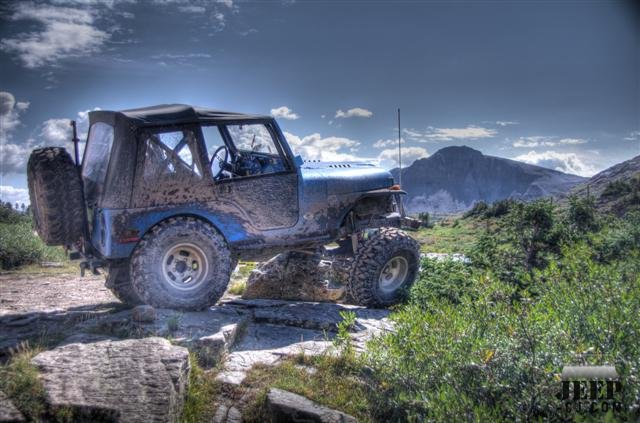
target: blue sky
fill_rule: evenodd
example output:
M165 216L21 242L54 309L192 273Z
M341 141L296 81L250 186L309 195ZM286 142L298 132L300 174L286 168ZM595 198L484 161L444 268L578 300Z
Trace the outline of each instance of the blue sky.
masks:
M53 0L49 2L3 2L0 6L0 197L6 201L26 200L25 162L31 149L40 145L70 145L67 119L74 118L86 129L86 111L93 109L119 109L178 102L238 111L276 115L294 149L307 158L335 160L371 159L387 167L395 166L396 108L402 108L403 138L407 161L427 156L448 145L468 145L490 155L511 158L586 176L640 153L640 20L632 3L608 1L436 1L305 1Z

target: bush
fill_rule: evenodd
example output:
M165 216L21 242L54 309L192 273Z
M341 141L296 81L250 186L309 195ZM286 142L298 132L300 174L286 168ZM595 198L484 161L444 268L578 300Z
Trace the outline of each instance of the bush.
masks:
M474 217L483 217L485 212L487 211L488 207L487 203L483 201L479 201L475 203L474 203L473 207L465 213L464 213L463 217L465 218Z
M61 261L65 259L64 251L60 248L47 247L33 231L29 220L24 220L14 224L4 223L0 223L0 267L3 269L12 269L23 265L35 263L44 260Z
M427 212L422 212L418 214L418 220L420 220L422 226L428 228L434 227L433 226L433 222L431 221L431 217L429 213Z
M558 378L563 366L571 364L615 365L625 384L624 404L627 410L640 406L639 387L636 368L640 358L640 301L640 258L635 251L635 260L604 264L594 261L588 244L580 243L562 251L564 259L532 274L532 282L539 287L538 298L524 297L514 301L514 287L499 280L489 272L475 269L469 273L470 288L453 302L434 290L429 277L422 277L413 288L412 302L394 313L397 330L373 341L365 363L374 370L380 400L386 413L381 419L450 421L469 420L531 420L555 417L560 413L561 405L555 395L560 387ZM454 282L445 280L442 284L455 284L461 273L451 272ZM439 274L446 279L446 271Z
M595 201L592 196L581 197L575 196L571 196L569 200L569 206L567 214L568 224L577 231L582 233L587 232L591 232L597 230L599 224L596 217L596 210Z

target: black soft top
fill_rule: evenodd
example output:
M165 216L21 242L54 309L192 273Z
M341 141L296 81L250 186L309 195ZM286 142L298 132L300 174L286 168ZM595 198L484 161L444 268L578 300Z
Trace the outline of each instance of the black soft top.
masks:
M90 123L99 122L105 122L114 125L119 121L125 121L131 125L138 127L143 127L205 122L213 123L218 122L247 121L246 120L260 121L272 119L270 116L262 115L254 115L223 111L180 104L165 104L142 108L117 111L93 111L89 113Z

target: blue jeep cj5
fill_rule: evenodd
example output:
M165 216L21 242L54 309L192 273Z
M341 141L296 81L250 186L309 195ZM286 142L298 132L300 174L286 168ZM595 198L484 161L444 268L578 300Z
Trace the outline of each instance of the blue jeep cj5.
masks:
M76 258L84 257L80 268L107 272L107 285L124 303L197 310L214 304L223 295L237 260L262 260L286 251L321 252L326 256L346 258L347 290L355 303L370 306L385 306L398 301L416 277L419 257L417 242L398 228L415 222L405 217L400 199L402 193L389 172L370 164L305 161L293 154L274 118L219 111L182 105L163 105L133 110L90 112L90 131L81 163L75 163L63 147L50 147L33 150L28 165L29 189L37 232L48 245L65 245Z

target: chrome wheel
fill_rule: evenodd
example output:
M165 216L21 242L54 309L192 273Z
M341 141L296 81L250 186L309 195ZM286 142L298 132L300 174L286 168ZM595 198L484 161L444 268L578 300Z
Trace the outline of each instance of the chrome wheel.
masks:
M395 291L402 286L406 279L408 274L409 267L407 259L401 256L397 256L390 259L384 266L380 274L378 284L381 291L385 293L390 293Z
M209 264L207 258L202 249L195 245L190 243L180 243L171 247L163 257L162 268L163 274L166 282L172 286L179 289L186 290L193 289L202 283L205 279L208 272Z

